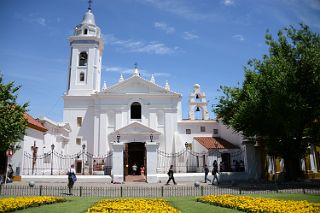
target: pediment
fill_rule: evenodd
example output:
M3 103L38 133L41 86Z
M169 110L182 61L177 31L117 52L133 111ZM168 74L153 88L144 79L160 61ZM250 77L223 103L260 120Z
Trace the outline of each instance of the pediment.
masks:
M138 76L132 76L132 77L116 84L108 88L101 93L114 94L163 94L180 95L180 94L167 90L164 88L156 84L146 80Z
M118 135L116 134L123 135L147 135L149 136L151 134L156 135L160 135L161 133L153 129L142 124L138 122L134 122L111 133L111 135Z

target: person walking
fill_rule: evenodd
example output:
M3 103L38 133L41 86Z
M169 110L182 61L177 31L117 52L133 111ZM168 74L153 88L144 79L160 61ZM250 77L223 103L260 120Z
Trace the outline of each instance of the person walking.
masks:
M168 174L169 178L166 184L167 185L169 185L170 180L172 180L175 185L176 185L176 184L173 174L174 174L173 169L173 165L171 165L169 170L167 174Z
M132 171L133 175L137 175L136 174L138 168L135 162L132 167Z
M217 177L218 173L218 164L216 160L214 160L213 165L212 174L213 176L212 181L212 185L214 185L216 179L216 183L219 184L218 175Z
M77 179L75 172L74 165L71 165L71 166L68 171L67 176L68 174L68 185L69 193L71 196L73 187L74 183L78 180Z
M140 167L140 174L144 179L145 181L145 174L144 176L145 170L145 169L143 165Z
M205 182L206 184L208 179L210 182L210 178L209 180L208 177L209 170L206 164L205 164L204 168L205 176Z

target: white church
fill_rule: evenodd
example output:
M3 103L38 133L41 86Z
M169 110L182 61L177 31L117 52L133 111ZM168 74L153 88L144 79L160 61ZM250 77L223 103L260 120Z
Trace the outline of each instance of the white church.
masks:
M209 119L206 97L196 83L189 98L189 120L182 120L181 94L171 90L169 84L163 86L157 85L153 76L149 79L142 78L137 67L133 69L132 76L125 80L121 74L118 84L107 87L105 83L101 90L101 61L104 45L101 35L100 28L96 25L94 16L90 8L85 14L83 20L75 29L74 35L70 37L71 54L68 85L68 89L64 98L64 122L69 123L72 130L67 150L71 153L81 149L84 144L88 152L96 156L105 156L112 150L112 174L114 182L122 182L130 167L133 163L146 166L147 182L157 182L157 173L161 172L157 166L157 149L167 153L175 153L185 149L186 143L190 144L197 143L193 148L206 149L207 143L213 142L215 137L222 137L234 144L234 148L240 149L241 137L224 128L215 121ZM195 120L195 113L196 109L203 114L201 120ZM202 137L211 139L201 145ZM194 140L194 137L200 137L199 141Z
M203 176L203 168L206 163L211 170L214 159L220 164L221 177L226 180L260 178L261 174L258 152L254 144L244 141L241 135L236 133L217 120L209 118L208 105L205 94L199 84L191 85L188 106L182 106L182 95L171 90L168 82L164 85L158 85L153 75L150 80L142 78L137 67L133 68L131 77L124 79L121 74L118 83L107 87L105 83L101 84L101 67L104 42L101 36L101 30L96 24L94 15L89 7L80 24L75 27L74 33L69 39L71 49L70 62L68 73L68 87L64 97L63 122L55 122L45 117L36 120L29 118L28 133L20 144L21 149L13 155L12 161L16 174L23 177L34 175L64 175L68 167L73 163L78 175L101 175L109 177L111 181L119 183L125 182L132 173L131 165L135 164L139 167L145 166L145 181L149 183L155 183L166 180L168 167L173 164L177 180L193 181ZM187 120L182 118L182 107L188 107L189 111Z

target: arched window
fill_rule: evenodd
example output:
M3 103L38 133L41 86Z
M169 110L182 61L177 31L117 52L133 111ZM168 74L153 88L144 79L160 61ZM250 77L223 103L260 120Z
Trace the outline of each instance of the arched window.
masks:
M135 102L131 104L131 119L141 119L141 104L137 102Z
M88 56L86 52L81 52L79 56L79 66L87 66L87 64Z
M88 29L84 29L84 35L87 35L88 33Z
M84 72L81 72L79 78L81 83L82 82L85 80L85 76Z

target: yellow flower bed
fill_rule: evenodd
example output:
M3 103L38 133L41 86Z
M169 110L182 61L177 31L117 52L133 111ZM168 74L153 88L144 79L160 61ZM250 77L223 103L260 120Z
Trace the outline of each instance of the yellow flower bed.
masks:
M214 195L209 195L198 198L198 201L224 207L231 208L243 211L250 212L267 212L274 213L272 212L283 213L303 213L320 212L320 204L311 203L304 201L281 200L266 198L256 198L248 196L223 195L216 196Z
M173 213L180 213L182 212L178 210L168 204L168 202L162 199L107 199L100 201L97 203L92 207L88 209L86 213L96 213L119 212L123 213L127 212L134 213L160 212Z
M50 204L65 201L66 199L61 197L45 196L27 196L23 197L11 197L1 198L0 201L0 212L9 212L34 206L38 206L46 204Z

